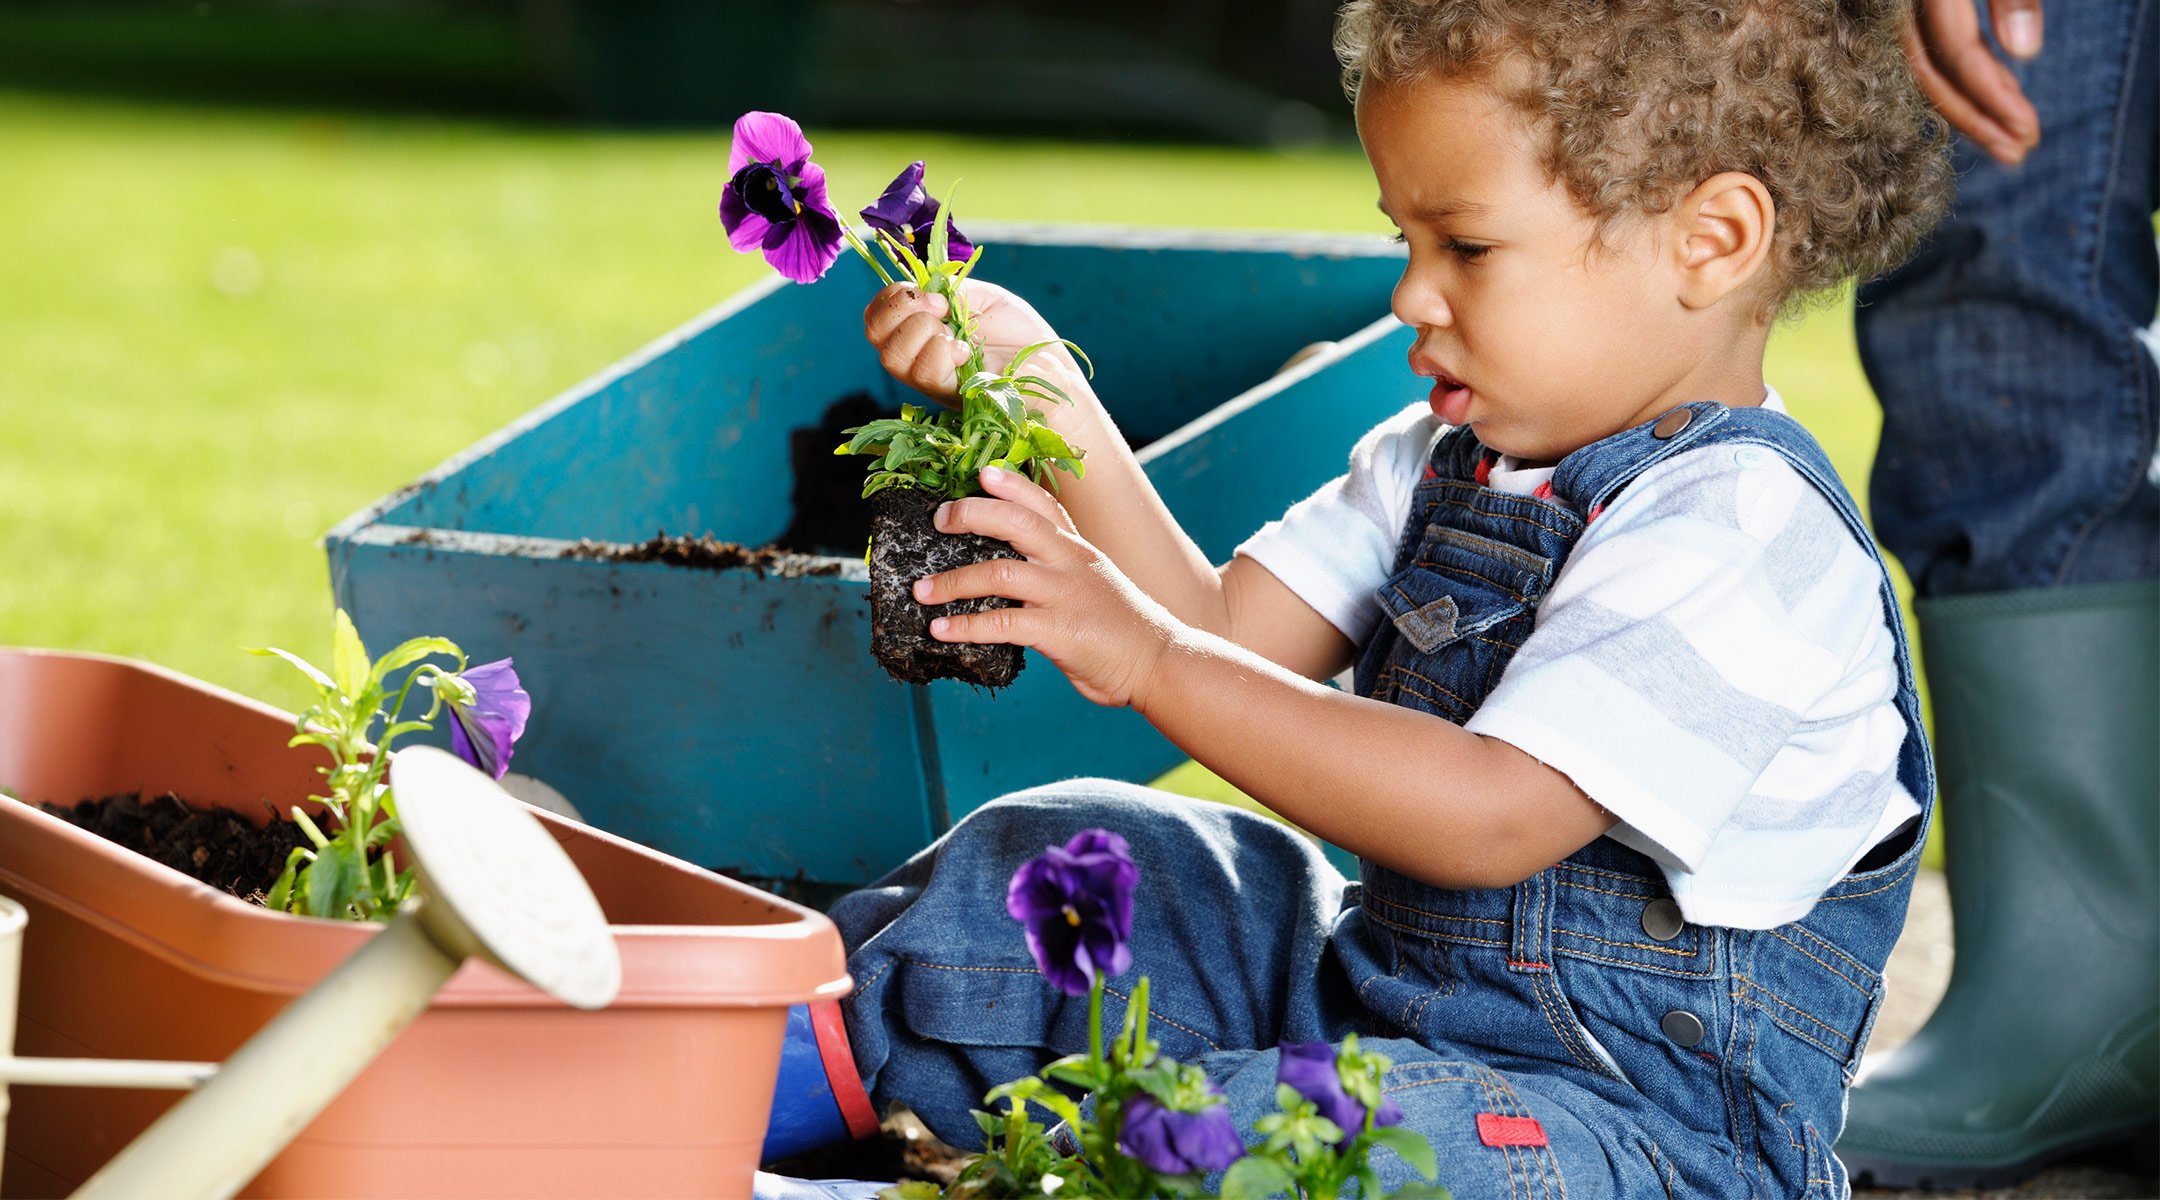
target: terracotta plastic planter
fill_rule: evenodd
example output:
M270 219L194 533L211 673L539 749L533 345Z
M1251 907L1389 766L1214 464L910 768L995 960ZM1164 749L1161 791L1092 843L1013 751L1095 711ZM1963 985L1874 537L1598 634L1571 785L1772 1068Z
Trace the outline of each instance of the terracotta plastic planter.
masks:
M850 986L836 929L819 914L609 835L540 813L600 898L623 958L621 999L604 1012L575 1012L480 962L467 963L417 1021L253 1183L246 1194L269 1196L747 1195L765 1128L787 1005L844 994ZM245 903L35 809L138 788L268 818L263 799L289 805L315 785L314 760L287 746L290 715L147 664L89 655L0 649L0 784L29 803L0 800L0 891L28 907L17 1053L217 1061L374 933L375 927L282 915ZM175 1093L15 1087L0 1192L12 1197L69 1192L175 1100Z

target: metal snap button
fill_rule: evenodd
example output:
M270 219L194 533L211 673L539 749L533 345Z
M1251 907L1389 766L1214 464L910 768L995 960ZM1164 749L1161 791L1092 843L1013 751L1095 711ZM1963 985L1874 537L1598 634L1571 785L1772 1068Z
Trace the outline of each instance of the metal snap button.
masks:
M1699 1017L1684 1010L1671 1010L1661 1019L1661 1030L1669 1039L1682 1048L1691 1048L1703 1040L1706 1030Z
M1692 410L1682 407L1671 410L1659 419L1652 430L1652 436L1659 441L1668 440L1682 432L1691 424L1694 417Z
M1646 935L1659 942L1673 941L1683 929L1685 922L1679 907L1673 900L1660 898L1652 901L1645 906L1641 916L1641 926Z

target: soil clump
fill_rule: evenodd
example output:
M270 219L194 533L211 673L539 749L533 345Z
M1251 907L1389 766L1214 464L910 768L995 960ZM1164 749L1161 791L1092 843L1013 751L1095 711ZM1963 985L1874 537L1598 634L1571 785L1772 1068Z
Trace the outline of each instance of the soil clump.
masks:
M785 578L839 574L843 566L839 562L821 561L774 545L752 548L714 538L709 532L702 537L670 536L663 530L650 539L630 546L584 539L562 551L561 558L611 562L658 562L692 569L719 570L747 567L762 577L770 573Z
M872 653L893 679L909 684L951 678L994 690L1010 685L1025 665L1025 649L1015 645L940 642L928 632L934 617L970 614L1018 605L1002 597L969 598L929 607L914 601L912 587L917 579L996 558L1022 558L1008 543L975 534L947 534L934 529L933 515L943 496L917 489L893 487L874 494L870 572Z
M44 802L42 810L237 897L260 903L281 873L293 848L311 844L298 825L275 814L261 827L229 808L193 806L170 792L147 800L137 791L84 801L71 807Z

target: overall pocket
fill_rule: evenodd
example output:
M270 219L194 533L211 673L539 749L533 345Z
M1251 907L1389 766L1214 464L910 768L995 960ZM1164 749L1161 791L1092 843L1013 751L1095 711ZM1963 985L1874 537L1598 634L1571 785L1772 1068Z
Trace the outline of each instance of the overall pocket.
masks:
M1415 558L1374 593L1390 629L1382 630L1387 650L1369 693L1376 698L1440 716L1460 725L1474 712L1532 627L1535 607L1550 579L1551 561L1498 541L1438 525L1428 525Z

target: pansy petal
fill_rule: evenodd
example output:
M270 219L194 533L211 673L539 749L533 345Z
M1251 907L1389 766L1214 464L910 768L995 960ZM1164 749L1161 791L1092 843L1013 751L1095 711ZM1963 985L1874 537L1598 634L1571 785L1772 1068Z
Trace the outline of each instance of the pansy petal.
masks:
M797 172L796 194L805 215L816 214L830 222L837 238L840 219L829 198L826 172L815 163L804 162Z
M776 162L789 166L809 158L813 150L798 123L782 114L763 111L746 112L734 125L728 168L731 177L751 161Z
M873 204L860 211L864 219L885 228L913 225L919 211L929 199L922 186L924 163L918 160L900 173Z
M732 188L722 194L719 211L731 245L737 252L750 252L760 248L771 225L765 218L750 210Z
M766 260L783 275L798 283L815 283L839 257L842 242L836 225L821 229L822 221L808 215L794 225L776 245L769 234L764 249Z

